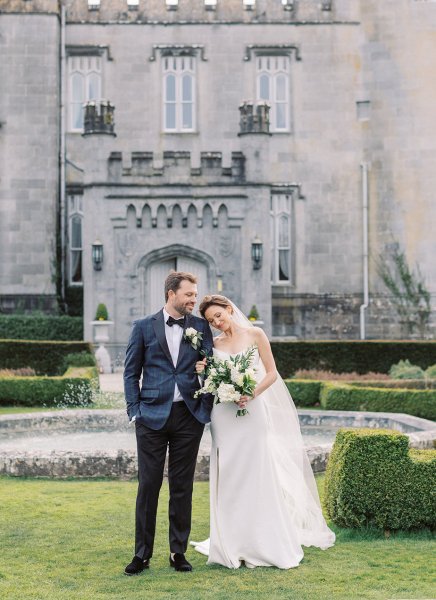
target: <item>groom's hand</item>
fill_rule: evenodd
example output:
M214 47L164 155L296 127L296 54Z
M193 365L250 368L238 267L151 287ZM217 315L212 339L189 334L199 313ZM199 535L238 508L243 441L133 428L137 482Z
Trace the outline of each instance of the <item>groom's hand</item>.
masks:
M197 362L195 366L196 373L199 374L203 373L205 369L207 361L206 357L202 360Z

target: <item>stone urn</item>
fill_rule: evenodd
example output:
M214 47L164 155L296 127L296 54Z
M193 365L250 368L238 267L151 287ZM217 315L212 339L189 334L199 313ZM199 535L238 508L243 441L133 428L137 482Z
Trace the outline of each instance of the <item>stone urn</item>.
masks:
M104 344L108 342L110 338L109 333L110 328L114 323L113 321L105 320L95 320L90 322L93 326L94 338L94 342L99 345L95 353L96 358L99 368L100 373L111 373L112 371L111 359L108 351Z

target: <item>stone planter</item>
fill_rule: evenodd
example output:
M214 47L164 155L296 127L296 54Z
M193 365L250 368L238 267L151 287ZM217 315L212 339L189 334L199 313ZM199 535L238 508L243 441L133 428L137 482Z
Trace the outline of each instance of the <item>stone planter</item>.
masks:
M112 373L112 367L109 353L103 344L108 343L110 338L109 333L110 327L114 324L113 321L101 320L97 320L90 322L93 326L94 338L94 342L99 345L95 353L100 373Z

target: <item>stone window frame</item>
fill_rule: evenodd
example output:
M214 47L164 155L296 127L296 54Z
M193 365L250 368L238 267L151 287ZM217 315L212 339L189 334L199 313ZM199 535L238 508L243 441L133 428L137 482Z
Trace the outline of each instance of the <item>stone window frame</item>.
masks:
M198 120L197 116L198 96L197 76L199 61L207 61L203 44L193 44L189 45L183 44L154 44L152 48L152 53L148 60L151 62L157 62L157 58L160 58L161 86L162 93L161 104L162 109L161 126L163 134L190 134L198 132ZM176 86L176 128L170 128L166 127L166 116L165 112L166 108L166 81L165 70L169 71L168 75L172 74L170 69L165 69L165 61L169 61L172 57L180 63L185 59L192 60L192 69L184 69L190 72L192 79L192 128L181 128L182 118L182 105L183 99L182 82L183 74L177 73Z
M292 190L271 190L270 197L270 244L271 266L271 286L295 286L295 218L294 195ZM289 274L287 279L280 279L280 252L289 252L287 266ZM280 222L284 217L288 222L288 243L284 244L279 244L280 232Z
M161 56L162 88L162 131L165 133L191 133L196 132L197 118L196 112L197 102L196 96L197 92L196 79L196 57L192 55L183 56L183 55ZM174 127L169 126L167 110L170 106L174 107ZM190 114L191 126L184 126L184 113L185 107L190 107ZM168 83L172 77L174 80L174 99L168 97ZM185 97L184 81L190 80L190 99Z
M83 193L72 190L67 193L68 205L68 213L67 217L68 221L67 232L68 258L68 286L83 287L83 221L84 217L83 204ZM76 247L72 245L73 237L73 219L78 219L80 223L80 231L81 245ZM74 255L79 253L81 280L73 281L74 261Z
M270 133L289 133L291 130L291 119L290 100L291 92L290 69L290 57L284 54L267 54L259 53L256 57L256 102L267 102L270 106ZM278 105L284 105L284 110L285 124L282 128L277 126L277 113ZM285 95L284 100L277 97L278 82L282 77L284 80L284 91ZM262 89L261 80L267 77L269 91L268 98L262 93Z
M104 96L103 90L104 76L104 63L103 58L105 54L108 61L113 60L108 46L92 46L88 45L78 46L66 46L66 67L67 83L66 88L67 94L67 121L67 133L78 133L82 134L84 130L83 125L79 128L74 126L73 115L73 104L83 104L88 101L93 100L99 102ZM73 100L73 94L72 77L77 74L81 75L84 79L85 90L81 100ZM89 87L92 75L96 75L98 91L95 98L89 94Z

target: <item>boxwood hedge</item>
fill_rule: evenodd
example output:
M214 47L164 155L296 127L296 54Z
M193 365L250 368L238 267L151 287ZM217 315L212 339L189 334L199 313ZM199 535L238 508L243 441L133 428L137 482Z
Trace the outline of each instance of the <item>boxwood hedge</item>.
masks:
M287 379L285 382L296 406L307 407L317 405L320 401L320 393L322 382L314 380Z
M36 340L83 340L83 317L58 316L38 315L0 315L0 338L11 339Z
M338 431L326 472L324 504L328 517L336 524L343 527L359 528L369 526L390 530L436 527L436 505L434 495L436 487L436 450L409 450L407 436L390 430L358 429Z
M90 343L86 342L37 341L21 340L10 340L0 339L0 368L18 369L24 367L32 367L38 375L61 375L65 369L64 359L68 354L84 352L92 354L92 348Z
M328 382L321 385L320 402L322 407L328 410L348 410L404 413L427 419L436 419L436 390L387 389L364 387Z
M61 376L49 377L45 376L25 377L0 377L0 405L52 406L65 407L89 404L92 400L94 390L98 388L98 373L96 367L71 367Z
M436 341L363 341L341 340L339 341L306 341L272 342L271 346L276 362L278 371L284 378L292 376L299 369L317 369L328 370L338 373L357 372L361 374L371 372L388 373L391 366L401 360L409 359L412 363L425 369L431 365L436 364Z

